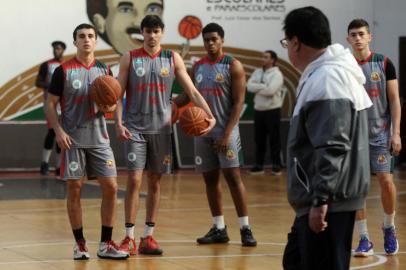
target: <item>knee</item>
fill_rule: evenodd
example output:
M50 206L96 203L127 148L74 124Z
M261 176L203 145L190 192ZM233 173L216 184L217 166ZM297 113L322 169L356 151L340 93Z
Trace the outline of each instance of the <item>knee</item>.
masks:
M390 175L386 176L385 176L380 179L381 187L381 189L385 190L389 190L393 188L394 184L390 176Z
M68 197L71 199L80 199L80 197L82 185L81 181L77 180L70 180L72 181L68 181L67 187L68 193Z
M148 191L152 193L158 193L160 190L160 181L158 180L151 180L150 178L148 185Z

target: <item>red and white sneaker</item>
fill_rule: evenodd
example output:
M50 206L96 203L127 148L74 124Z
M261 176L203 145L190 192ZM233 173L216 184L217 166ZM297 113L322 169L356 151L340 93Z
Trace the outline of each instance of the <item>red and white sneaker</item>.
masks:
M153 236L148 236L144 238L142 238L140 239L139 248L139 250L138 248L140 254L153 255L162 255L163 251L159 246L156 241L151 237Z
M74 260L88 260L90 257L88 250L86 246L86 242L85 239L81 239L75 243L74 250L74 254L73 256Z
M111 241L104 242L100 242L99 247L97 254L98 258L109 259L117 259L115 260L127 259L129 256L128 252L127 252L120 250L118 246L114 241L110 240Z
M137 249L135 240L131 238L128 236L126 236L122 241L120 245L119 249L126 252L131 256L136 255Z

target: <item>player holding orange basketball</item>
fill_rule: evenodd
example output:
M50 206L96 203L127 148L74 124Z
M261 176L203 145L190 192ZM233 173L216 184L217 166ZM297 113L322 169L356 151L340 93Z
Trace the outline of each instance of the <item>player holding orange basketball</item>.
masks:
M116 114L116 126L117 136L125 142L128 171L128 177L125 201L125 216L126 236L119 247L133 255L137 252L134 237L134 224L139 203L139 195L143 172L146 168L148 179L148 193L146 201L146 220L143 236L140 241L139 248L139 253L143 254L158 255L162 254L162 250L152 237L160 201L160 180L163 173L170 172L172 155L171 154L171 103L170 99L172 83L176 77L186 93L195 104L203 109L209 116L209 127L202 133L207 133L214 127L216 122L207 103L194 86L192 81L188 75L182 59L179 54L173 51L162 49L160 43L164 29L164 24L159 16L153 15L148 15L141 21L141 32L144 38L144 43L142 48L130 51L121 57L118 79L122 87L126 92L127 99L125 124L123 126L122 113L123 109L121 101L118 104Z
M88 179L97 178L102 192L101 215L101 239L97 255L102 258L115 259L126 259L129 253L121 251L115 243L111 240L115 214L117 190L115 161L109 140L105 119L102 112L98 111L94 102L89 96L89 86L97 77L110 73L109 68L103 63L95 59L94 54L97 40L97 36L94 26L87 24L81 24L73 31L74 44L77 49L76 56L58 67L53 74L46 106L46 114L56 135L57 144L63 149L61 167L61 177L67 180L67 209L70 222L76 242L74 249L74 260L90 259L83 232L81 200L81 190L83 186L83 178L87 172ZM55 106L61 101L61 123L59 123Z
M207 55L197 62L193 68L194 81L197 88L210 105L217 122L215 128L205 136L195 138L195 162L197 171L202 172L206 186L206 192L213 220L213 226L205 236L197 239L198 244L227 243L229 240L222 211L220 177L220 169L228 184L239 218L242 246L256 246L257 243L253 236L249 223L247 205L247 197L245 187L242 181L239 168L241 163L241 147L238 122L244 104L246 83L244 70L242 65L238 60L223 52L224 34L223 28L215 23L211 23L202 28L203 40ZM187 102L184 96L180 96L175 100L180 106Z

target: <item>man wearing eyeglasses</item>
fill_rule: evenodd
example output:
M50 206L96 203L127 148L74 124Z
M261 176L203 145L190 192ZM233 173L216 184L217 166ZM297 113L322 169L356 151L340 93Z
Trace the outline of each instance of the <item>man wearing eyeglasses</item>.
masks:
M291 120L288 138L288 158L287 162L288 184L288 199L296 214L284 253L283 264L285 270L296 269L319 269L340 270L349 269L355 212L363 207L369 187L368 128L367 108L373 105L363 87L365 77L350 51L337 44L331 45L331 35L328 18L320 11L312 6L292 10L286 17L284 23L284 30L286 38L281 41L283 47L287 48L290 61L298 69L303 72L297 90L297 100Z

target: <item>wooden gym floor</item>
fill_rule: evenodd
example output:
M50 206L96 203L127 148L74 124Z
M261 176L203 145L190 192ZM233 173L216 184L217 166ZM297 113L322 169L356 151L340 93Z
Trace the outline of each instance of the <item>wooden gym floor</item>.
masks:
M96 255L100 232L99 207L100 203L97 184L87 181L86 189L82 192L83 202L84 230L91 256L89 261L72 261L73 238L69 225L65 208L65 182L50 177L41 177L36 173L0 173L0 269L35 270L39 269L112 270L156 269L175 270L206 269L214 270L227 269L273 270L282 269L281 262L287 234L294 217L293 211L287 203L285 182L286 174L279 176L271 176L269 172L260 176L252 176L244 169L242 173L248 194L250 221L259 246L253 248L241 247L237 217L226 185L223 180L223 201L225 217L231 242L227 244L200 246L195 243L195 238L206 233L212 224L201 176L191 171L180 171L162 179L161 206L154 235L164 250L164 255L158 257L137 255L126 261L99 260ZM373 178L370 194L368 198L368 222L370 234L375 246L376 255L365 259L353 258L351 262L351 269L397 270L404 269L406 265L406 207L406 169L395 172L395 180L398 191L397 222L400 251L396 256L388 257L383 254L383 242L381 228L383 216L377 180ZM123 197L126 177L124 172L120 172L119 181L120 190L116 223L113 237L118 243L123 237ZM136 225L137 239L142 234L145 215L145 199L142 198ZM358 238L354 237L354 248Z

